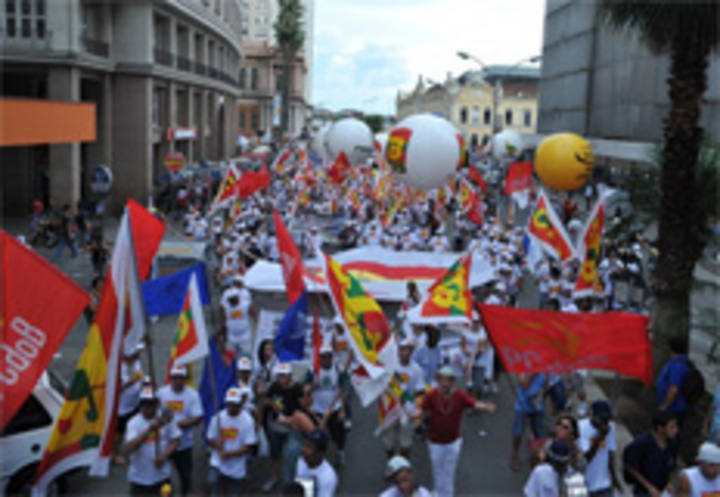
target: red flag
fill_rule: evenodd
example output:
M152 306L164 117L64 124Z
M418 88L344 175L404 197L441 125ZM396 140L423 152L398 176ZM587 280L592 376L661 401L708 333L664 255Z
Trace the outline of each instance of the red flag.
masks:
M478 226L483 226L483 205L482 201L481 196L474 191L471 198L471 204L467 214L468 219L472 222Z
M652 363L651 346L647 330L649 318L638 314L615 312L593 313L569 313L520 309L481 304L479 308L488 333L508 372L520 373L564 373L581 369L600 369L614 371L640 380L649 385L652 380Z
M278 246L279 257L285 282L288 301L291 306L299 299L305 290L303 276L306 272L300 253L290 234L276 210L273 210L273 216L275 224L276 237Z
M313 370L316 376L320 373L320 349L322 345L322 338L319 319L318 310L316 306L313 315L313 333L312 337L313 351Z
M261 170L257 172L251 171L246 171L239 180L236 186L236 190L239 197L243 199L246 199L256 192L264 189L268 187L271 181L272 177L271 173L267 170L267 165L263 164Z
M0 330L1 336L0 371L2 375L0 386L0 431L11 420L32 390L78 317L89 302L90 297L83 289L54 266L5 232L0 229Z
M477 170L475 166L471 164L469 167L468 178L479 186L483 193L487 193L488 189L487 185L481 173Z
M513 162L508 165L504 194L509 195L527 190L532 190L533 185L532 180L532 172L533 166L531 162Z
M350 163L346 155L343 151L340 151L335 161L332 165L328 173L328 177L330 178L332 182L340 184L346 179L348 172L350 168Z

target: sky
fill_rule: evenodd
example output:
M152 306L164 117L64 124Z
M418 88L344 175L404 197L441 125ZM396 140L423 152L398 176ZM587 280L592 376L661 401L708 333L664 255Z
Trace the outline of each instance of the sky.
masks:
M411 91L419 75L443 82L449 70L455 77L468 69L477 69L477 63L457 58L456 51L462 50L474 55L487 64L514 64L521 60L541 53L545 0L315 0L313 89L312 98L314 105L336 111L349 108L359 109L367 113L394 114L397 90Z

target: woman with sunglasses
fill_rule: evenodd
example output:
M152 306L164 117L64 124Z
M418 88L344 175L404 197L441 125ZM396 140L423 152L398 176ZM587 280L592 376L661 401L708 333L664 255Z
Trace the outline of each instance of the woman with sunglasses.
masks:
M577 448L576 442L579 433L577 420L570 414L561 414L557 418L553 432L553 436L546 442L540 450L537 457L540 462L547 460L547 452L553 441L560 440L564 442L570 447L569 466L575 470L581 472L585 469L586 463L582 454Z

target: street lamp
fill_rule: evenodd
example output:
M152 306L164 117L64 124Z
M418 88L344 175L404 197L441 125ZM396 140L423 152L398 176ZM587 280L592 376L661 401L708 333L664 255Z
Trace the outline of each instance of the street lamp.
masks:
M493 134L498 133L502 128L501 126L502 122L498 112L500 101L503 96L503 89L502 85L503 81L503 76L499 76L495 81L493 88ZM478 64L482 71L487 71L487 65L478 57L463 51L457 51L457 56L464 60L471 60ZM511 66L506 72L505 76L525 62L535 63L542 59L541 55L526 57Z

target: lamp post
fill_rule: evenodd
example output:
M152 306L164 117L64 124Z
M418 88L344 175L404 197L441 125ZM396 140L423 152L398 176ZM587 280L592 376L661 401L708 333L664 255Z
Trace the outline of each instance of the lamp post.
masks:
M503 97L503 86L504 76L498 76L493 86L493 134L499 133L502 129L502 123L501 116L499 116L499 108L500 102ZM487 72L487 65L480 59L476 56L464 51L457 51L457 56L464 60L471 60L479 65L483 72ZM525 62L536 62L542 59L542 56L532 56L530 57L526 57L511 66L506 72L505 76Z

